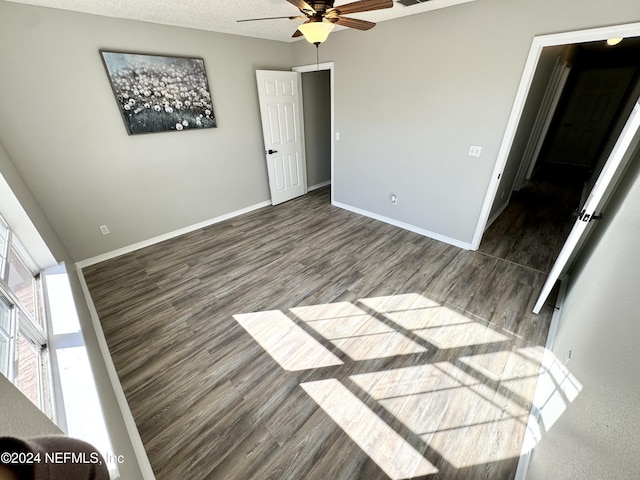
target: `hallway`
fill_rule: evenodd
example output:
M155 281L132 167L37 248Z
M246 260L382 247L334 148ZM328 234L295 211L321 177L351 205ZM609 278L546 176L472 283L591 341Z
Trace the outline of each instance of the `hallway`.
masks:
M580 200L587 173L584 167L560 164L544 163L522 190L513 192L510 204L486 231L478 251L499 258L545 273L549 272L575 221L574 213L580 204Z

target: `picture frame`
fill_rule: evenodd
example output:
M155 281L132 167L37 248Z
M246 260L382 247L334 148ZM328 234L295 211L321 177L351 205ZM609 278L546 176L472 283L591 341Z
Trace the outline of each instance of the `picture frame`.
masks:
M99 51L120 112L129 135L171 131L182 131L194 129L215 128L217 123L213 110L213 105L203 58L122 52L99 49Z

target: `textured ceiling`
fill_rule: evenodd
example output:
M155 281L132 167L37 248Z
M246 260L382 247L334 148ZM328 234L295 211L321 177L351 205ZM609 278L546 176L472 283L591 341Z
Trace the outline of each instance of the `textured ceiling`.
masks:
M284 19L237 23L239 19L297 15L299 11L285 0L101 0L7 0L16 3L20 3L80 12L110 17L136 20L154 23L192 28L273 40L292 41L291 36L301 22ZM475 0L429 0L429 1L406 7L395 2L393 8L371 12L351 15L352 17L377 22L469 2ZM335 6L348 3L354 0L336 0Z

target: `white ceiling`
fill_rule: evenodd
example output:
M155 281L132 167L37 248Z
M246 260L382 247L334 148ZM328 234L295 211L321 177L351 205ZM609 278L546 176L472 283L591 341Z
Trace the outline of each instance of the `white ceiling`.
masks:
M254 18L297 15L299 11L285 0L102 0L6 0L12 2L67 10L117 18L136 20L160 24L184 27L280 41L292 41L291 36L302 22L284 19L237 23L236 20ZM432 0L408 7L394 3L393 8L366 13L349 15L355 18L378 22L469 2L475 0ZM336 0L335 5L350 3L356 0Z

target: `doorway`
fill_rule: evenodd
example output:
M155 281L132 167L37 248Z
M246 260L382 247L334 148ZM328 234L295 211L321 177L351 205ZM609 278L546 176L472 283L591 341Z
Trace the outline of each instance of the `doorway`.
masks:
M612 26L555 34L534 37L515 98L511 113L507 123L492 175L476 226L471 247L474 250L478 249L485 230L489 223L492 207L496 199L502 197L503 187L507 184L507 189L512 186L516 173L509 175L508 163L513 149L517 148L515 136L521 121L527 121L524 116L526 103L530 94L535 87L534 83L534 77L538 68L543 62L543 51L555 48L561 48L566 45L598 41L604 41L609 38L631 38L640 36L640 23L629 24Z
M507 202L497 197L492 208L496 215L490 220L479 247L479 251L511 261L545 273L549 272L575 221L575 215L581 211L586 199L601 171L640 93L640 38L627 38L620 45L612 47L601 41L547 48L543 50L521 122L515 136L514 147L504 170L512 172L518 167L518 175L508 190ZM565 65L570 73L554 110L546 113L541 93L547 98L555 77L548 67L553 59L556 65ZM538 140L535 127L531 128L531 110L537 110L536 122L548 124L544 134ZM540 144L532 158L527 156L530 146ZM521 146L526 144L524 153Z
M330 70L323 70L316 72L306 72L301 74L302 100L303 109L304 139L308 192L329 185L331 181L331 139Z
M319 189L333 184L335 135L334 118L334 63L329 61L324 63L293 67L292 70L299 73L301 78L300 84L302 101L303 140L305 153L308 192ZM333 188L331 188L331 203L333 203Z
M504 188L510 191L519 165L514 168L512 163L508 161L513 150L516 133L520 124L536 71L544 49L548 47L561 47L565 45L601 41L618 37L627 39L640 36L640 23L629 24L534 37L509 119L480 214L472 243L472 249L478 249L489 221L492 208L496 199L504 197ZM566 242L558 256L565 260L554 263L551 272L555 278L562 278L571 264L569 259L574 259L582 242L576 242L569 251ZM607 188L608 193L615 185L609 182L619 174L620 162L613 162L618 165L615 171L607 171L606 186L604 181L595 183L594 189L600 192ZM624 156L629 145L626 134L626 125L619 138L615 139L614 151L618 157ZM596 214L592 211L581 213L575 223L571 233L583 222L589 222ZM534 310L544 301L550 290L546 283ZM587 201L589 208L596 209L600 201ZM498 196L499 189L503 192Z

